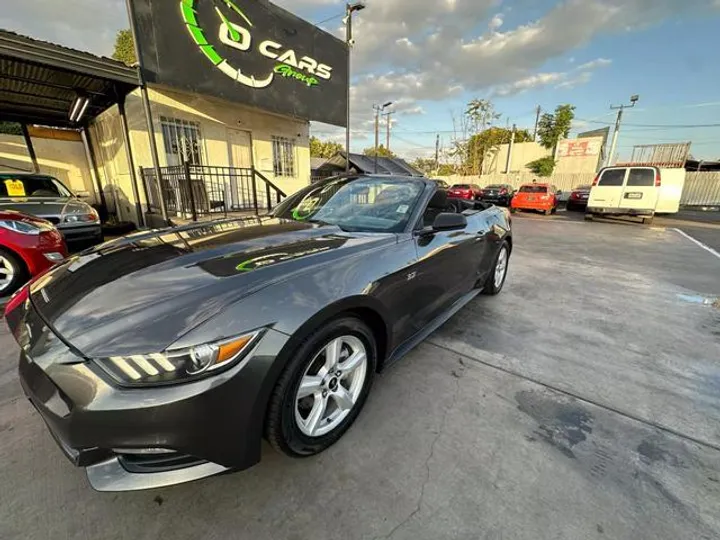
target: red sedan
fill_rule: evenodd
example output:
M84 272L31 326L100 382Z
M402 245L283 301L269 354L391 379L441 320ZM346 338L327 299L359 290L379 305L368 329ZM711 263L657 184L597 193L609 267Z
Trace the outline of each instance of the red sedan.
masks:
M548 215L555 212L559 203L558 194L560 193L555 186L543 183L535 183L522 185L511 201L511 211L522 210L534 210L541 211Z
M470 200L474 200L481 196L483 192L479 185L471 184L457 184L450 187L448 194L450 197Z
M51 222L33 216L9 210L0 212L0 296L11 294L29 279L41 273L48 268L61 261L67 256L67 249L62 236Z

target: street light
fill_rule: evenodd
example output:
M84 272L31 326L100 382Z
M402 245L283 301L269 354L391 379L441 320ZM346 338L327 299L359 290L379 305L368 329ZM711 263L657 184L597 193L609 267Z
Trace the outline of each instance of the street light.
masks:
M622 119L624 108L633 108L639 99L639 95L635 94L630 97L630 105L623 104L619 106L610 106L610 110L618 110L610 151L606 160L606 166L610 166L612 164L612 160L615 153Z
M346 98L347 102L346 109L346 172L350 172L350 100L351 78L351 49L354 44L354 40L352 34L352 19L353 13L363 10L366 6L364 2L359 1L352 3L346 3L346 14L343 20L346 27L347 63L347 79Z
M373 108L375 112L375 148L374 169L374 173L377 174L378 170L378 158L379 136L379 118L382 113L385 109L393 104L393 102L389 101L380 106L374 104Z

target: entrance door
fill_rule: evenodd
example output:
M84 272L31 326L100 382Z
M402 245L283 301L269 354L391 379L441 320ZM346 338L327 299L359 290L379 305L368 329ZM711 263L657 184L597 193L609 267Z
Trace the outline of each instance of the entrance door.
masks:
M602 208L615 209L619 207L623 192L627 169L623 167L618 167L614 168L607 168L601 174L596 185L592 187L588 203L588 207L593 208Z
M253 164L252 151L252 140L250 132L232 129L228 129L228 142L231 166L237 169L245 169L241 171L234 171L230 177L230 185L228 186L230 193L226 200L231 200L231 209L237 210L250 208L252 204L252 187L251 182L255 181L252 173Z

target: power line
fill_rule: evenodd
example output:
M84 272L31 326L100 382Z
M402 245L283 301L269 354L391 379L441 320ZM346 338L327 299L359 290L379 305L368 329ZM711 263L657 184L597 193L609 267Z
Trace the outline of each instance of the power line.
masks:
M318 26L322 24L341 17L345 16L345 13L343 12L330 17L321 21L314 23L315 26Z
M635 124L629 123L623 125L628 126L650 128L668 129L679 128L703 128L720 127L720 123L706 124ZM575 118L575 120L591 123L606 125L614 125L614 122L607 122L592 120L588 120L579 118Z

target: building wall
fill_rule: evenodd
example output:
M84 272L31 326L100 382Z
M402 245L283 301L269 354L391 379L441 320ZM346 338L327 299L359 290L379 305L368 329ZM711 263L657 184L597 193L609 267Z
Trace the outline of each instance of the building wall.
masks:
M41 129L30 129L31 138L41 172L51 175L57 178L77 195L91 203L96 203L96 191L93 185L93 179L89 168L84 145L77 132L63 132L57 133L57 130ZM0 134L0 171L22 171L27 172L32 170L32 164L23 136Z
M513 145L512 160L510 166L510 173L532 173L526 166L529 162L552 155L552 151L547 149L535 142L526 142ZM558 156L555 169L555 173L593 173L597 171L600 157L600 149L603 137L595 137L601 143L597 145L597 153L585 156ZM505 173L509 146L505 144L488 153L483 164L483 174L489 174Z
M198 123L203 142L204 164L216 166L233 166L230 130L250 132L251 144L249 151L254 167L288 195L310 183L309 122L267 113L221 100L174 90L155 88L150 90L155 134L161 167L168 165L161 123L161 117ZM116 198L122 211L128 208L128 215L133 213L134 198L127 158L122 141L121 123L118 111L115 106L97 119L91 129L103 185L107 184L106 193L109 205ZM140 94L136 92L127 97L126 109L136 170L140 167L152 167L149 140ZM295 177L276 177L273 172L273 158L272 139L273 135L291 139L295 144ZM146 203L144 194L140 186L140 200Z

